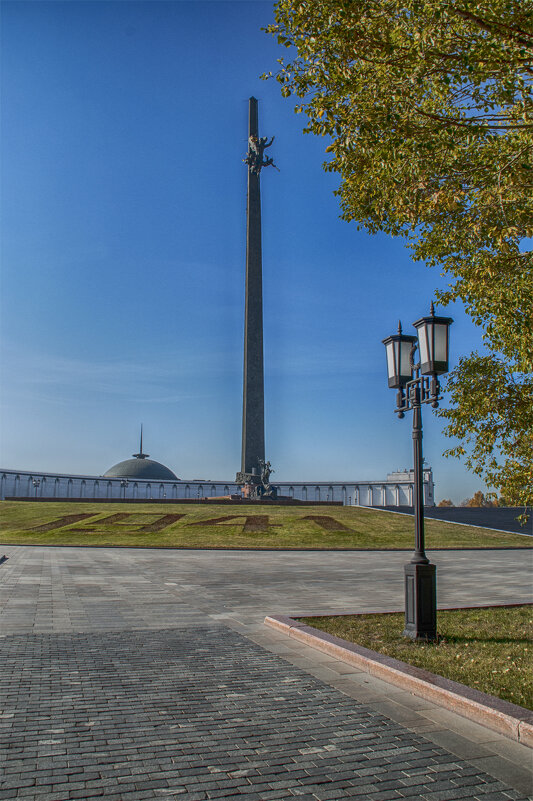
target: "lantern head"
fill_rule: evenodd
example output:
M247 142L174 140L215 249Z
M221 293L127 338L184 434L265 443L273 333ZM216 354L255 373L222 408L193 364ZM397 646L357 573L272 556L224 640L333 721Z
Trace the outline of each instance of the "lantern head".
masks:
M435 316L433 303L431 303L430 316L424 317L413 323L418 332L418 344L421 373L425 375L438 375L448 372L449 368L449 327L454 320L449 317L441 317Z
M411 336L402 334L401 322L399 322L398 329L398 334L390 336L383 340L386 350L389 388L401 388L412 379L413 372L411 356L412 347L417 340L416 336Z

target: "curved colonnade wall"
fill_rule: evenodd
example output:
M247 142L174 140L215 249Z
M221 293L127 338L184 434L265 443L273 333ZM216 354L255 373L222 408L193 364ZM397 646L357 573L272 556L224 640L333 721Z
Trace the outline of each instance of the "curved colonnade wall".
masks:
M26 471L0 470L0 498L38 498L118 500L122 499L149 500L198 499L236 494L240 494L240 487L233 482L204 480L182 480L168 481L112 478ZM336 501L348 505L357 505L373 507L394 506L413 506L413 472L405 470L389 474L386 480L377 481L315 482L281 482L273 484L281 495L305 501ZM434 506L434 487L431 467L424 470L424 505Z

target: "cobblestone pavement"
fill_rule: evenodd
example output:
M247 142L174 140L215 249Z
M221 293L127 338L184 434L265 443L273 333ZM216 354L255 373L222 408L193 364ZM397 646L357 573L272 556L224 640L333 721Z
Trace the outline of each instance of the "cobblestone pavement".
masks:
M3 710L0 716L0 799L22 798L55 801L101 797L120 801L229 798L376 799L420 798L429 801L527 799L531 786L528 749L304 646L289 641L260 624L266 614L315 607L320 597L323 610L342 604L367 608L390 608L398 604L398 587L382 587L389 570L400 568L406 554L381 554L333 554L285 554L18 547L4 546L8 561L0 566L2 653L0 692ZM480 602L526 600L529 581L526 553L493 552L491 579ZM437 560L445 587L451 570L462 576L465 552ZM482 566L489 570L491 554L483 554Z

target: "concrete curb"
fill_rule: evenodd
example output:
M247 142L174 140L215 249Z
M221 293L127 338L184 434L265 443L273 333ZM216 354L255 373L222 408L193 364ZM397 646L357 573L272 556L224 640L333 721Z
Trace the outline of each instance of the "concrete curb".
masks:
M226 551L234 552L243 551L254 551L295 553L302 552L326 552L335 553L339 552L356 553L362 552L367 553L413 553L413 548L332 548L328 546L320 547L298 547L290 548L286 547L262 546L231 547L226 545L220 546L204 546L182 545L166 546L134 545L68 544L53 544L36 542L30 543L12 542L2 539L0 547L74 548L125 549L167 550ZM472 547L454 547L446 548L442 547L426 549L427 555L434 552L473 551L512 551L523 550L529 552L533 551L533 544L531 545Z
M282 633L381 679L446 708L533 749L533 712L519 706L424 670L318 630L286 615L266 616L264 623Z

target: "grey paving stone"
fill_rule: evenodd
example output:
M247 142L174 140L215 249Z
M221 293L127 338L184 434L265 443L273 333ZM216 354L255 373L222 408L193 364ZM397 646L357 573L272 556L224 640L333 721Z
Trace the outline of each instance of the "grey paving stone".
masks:
M423 727L407 701L402 709L388 685L359 673L348 676L337 662L261 628L263 614L316 608L316 597L346 609L368 601L371 582L372 608L391 608L391 580L396 575L400 600L403 554L349 554L304 554L168 552L101 549L15 548L0 578L0 590L8 599L0 617L6 637L2 637L1 693L11 717L0 718L0 748L6 752L5 781L40 782L0 791L0 798L16 797L46 801L98 798L137 801L146 799L277 798L366 798L381 801L415 796L413 791L454 792L457 797L523 801L526 795L512 792L513 775L504 776L506 760L497 764L502 786L481 770L492 770L492 744L476 745L455 734L436 743L409 729L409 723ZM530 578L522 557L502 551L496 561L484 552L478 555L502 598L508 585L518 598L525 593ZM441 568L453 563L459 574L466 566L464 555L439 554L440 600L460 602L455 588L447 589ZM465 583L463 594L481 599L490 600L480 580L474 587ZM379 708L356 702L364 695L381 699ZM257 645L228 626L257 636ZM522 755L516 747L508 752L521 765ZM350 697L334 688L350 684Z
M402 798L416 798L425 797L426 793L431 792L431 787L427 785L422 784L419 785L408 787L398 789L397 791Z
M27 759L20 755L13 762L11 785L35 779L21 779L23 770L39 765L39 790L30 788L36 798L119 798L132 801L138 793L147 793L146 798L179 797L182 787L188 797L221 798L235 795L269 797L319 797L322 791L332 791L337 799L391 792L409 797L408 783L422 785L422 775L407 776L412 764L424 758L434 778L431 801L452 797L438 793L453 792L457 798L483 793L484 778L465 774L462 787L461 760L370 708L360 704L221 625L191 628L82 634L44 634L6 637L3 641L3 676L10 693L6 712L13 715L0 736L0 747L9 753L9 730L24 731L25 742L36 745ZM84 675L82 691L77 699L77 720L72 718L71 676ZM61 755L42 757L52 739L61 740ZM66 777L60 770L67 764L72 773ZM449 775L454 771L455 783L451 792ZM140 759L133 774L133 757ZM33 716L34 702L40 713ZM93 744L92 758L86 748Z

